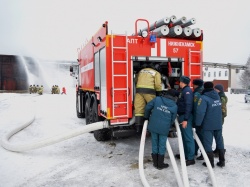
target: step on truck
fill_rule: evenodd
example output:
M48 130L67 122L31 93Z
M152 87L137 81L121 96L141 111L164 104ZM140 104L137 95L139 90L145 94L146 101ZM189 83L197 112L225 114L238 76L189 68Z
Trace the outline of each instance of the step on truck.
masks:
M113 34L108 32L108 22L103 23L101 27L83 47L78 50L78 65L70 67L71 74L75 76L77 80L76 91L76 111L78 118L86 118L86 125L90 125L95 122L107 120L110 127L92 132L97 141L103 141L108 140L112 137L122 137L135 135L136 130L135 126L134 107L133 105L135 93L135 77L145 64L152 65L159 64L162 70L161 74L168 77L171 88L179 89L179 78L183 75L189 76L191 80L202 77L203 30L194 26L196 21L194 18L187 20L185 16L177 20L175 16L163 18L151 24L145 19L136 19L134 26L134 31L131 35L125 34ZM139 28L139 24L143 26L143 28ZM190 86L192 87L192 80Z

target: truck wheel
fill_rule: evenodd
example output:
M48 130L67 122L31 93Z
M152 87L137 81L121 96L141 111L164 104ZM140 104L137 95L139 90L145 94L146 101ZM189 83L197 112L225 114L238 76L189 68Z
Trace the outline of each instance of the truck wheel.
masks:
M94 131L94 136L97 141L106 141L111 139L111 130L109 129L102 129ZM105 119L103 118L102 117L98 115L98 102L95 96L92 96L92 102L93 100L92 104L91 109L92 107L92 112L93 122L103 121Z
M83 102L82 104L81 99L84 99L80 97L82 97L82 94L80 94L76 93L76 109L77 117L80 118L85 118L85 114L83 111L82 114L79 110L81 107L82 109Z
M247 103L247 100L245 100L245 103Z
M94 131L94 136L97 141L106 141L111 139L111 133L110 129L100 129L102 130L98 130Z
M93 122L103 121L104 119L102 117L98 115L98 102L95 96L93 96L92 99L92 104L91 109L92 107L92 112Z
M92 107L90 106L91 102L91 98L89 97L88 97L85 104L85 111L86 125L93 123L93 118Z

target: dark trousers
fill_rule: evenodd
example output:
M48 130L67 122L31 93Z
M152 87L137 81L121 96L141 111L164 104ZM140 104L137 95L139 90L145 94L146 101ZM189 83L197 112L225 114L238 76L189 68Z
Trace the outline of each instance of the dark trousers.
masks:
M192 124L192 116L191 114L187 122L187 127L185 128L182 127L182 125L180 125L180 128L182 136L183 143L185 156L186 160L193 160L195 155L195 141L193 137ZM180 123L184 120L184 115L180 115L178 119Z
M151 132L151 136L152 148L152 153L154 154L165 155L166 151L166 147L167 135L159 135L161 134Z
M223 149L224 151L224 144L222 134L222 129L218 130L202 130L203 136L203 145L206 152L210 152L214 151L212 150L213 138L215 139L217 149Z

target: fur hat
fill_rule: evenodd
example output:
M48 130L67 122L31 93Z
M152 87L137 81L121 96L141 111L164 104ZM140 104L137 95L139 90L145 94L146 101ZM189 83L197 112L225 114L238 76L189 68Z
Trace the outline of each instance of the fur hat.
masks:
M193 85L196 85L200 87L203 86L203 82L204 84L203 80L199 79L194 79L193 81Z
M213 87L221 92L224 92L224 88L223 85L219 84L218 84Z
M213 90L213 85L214 87L213 82L205 82L204 85L204 89L211 89L212 88Z
M167 94L173 97L175 97L176 93L177 92L173 89L170 89L166 91Z
M190 82L190 78L186 76L181 76L180 78L180 82L184 82L183 83L188 85Z

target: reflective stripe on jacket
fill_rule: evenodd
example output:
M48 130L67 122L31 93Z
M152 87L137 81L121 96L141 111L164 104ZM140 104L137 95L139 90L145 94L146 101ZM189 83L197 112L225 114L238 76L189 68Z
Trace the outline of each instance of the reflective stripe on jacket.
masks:
M151 68L144 68L139 72L137 81L136 88L141 88L158 91L162 91L161 78L161 74L155 70Z

